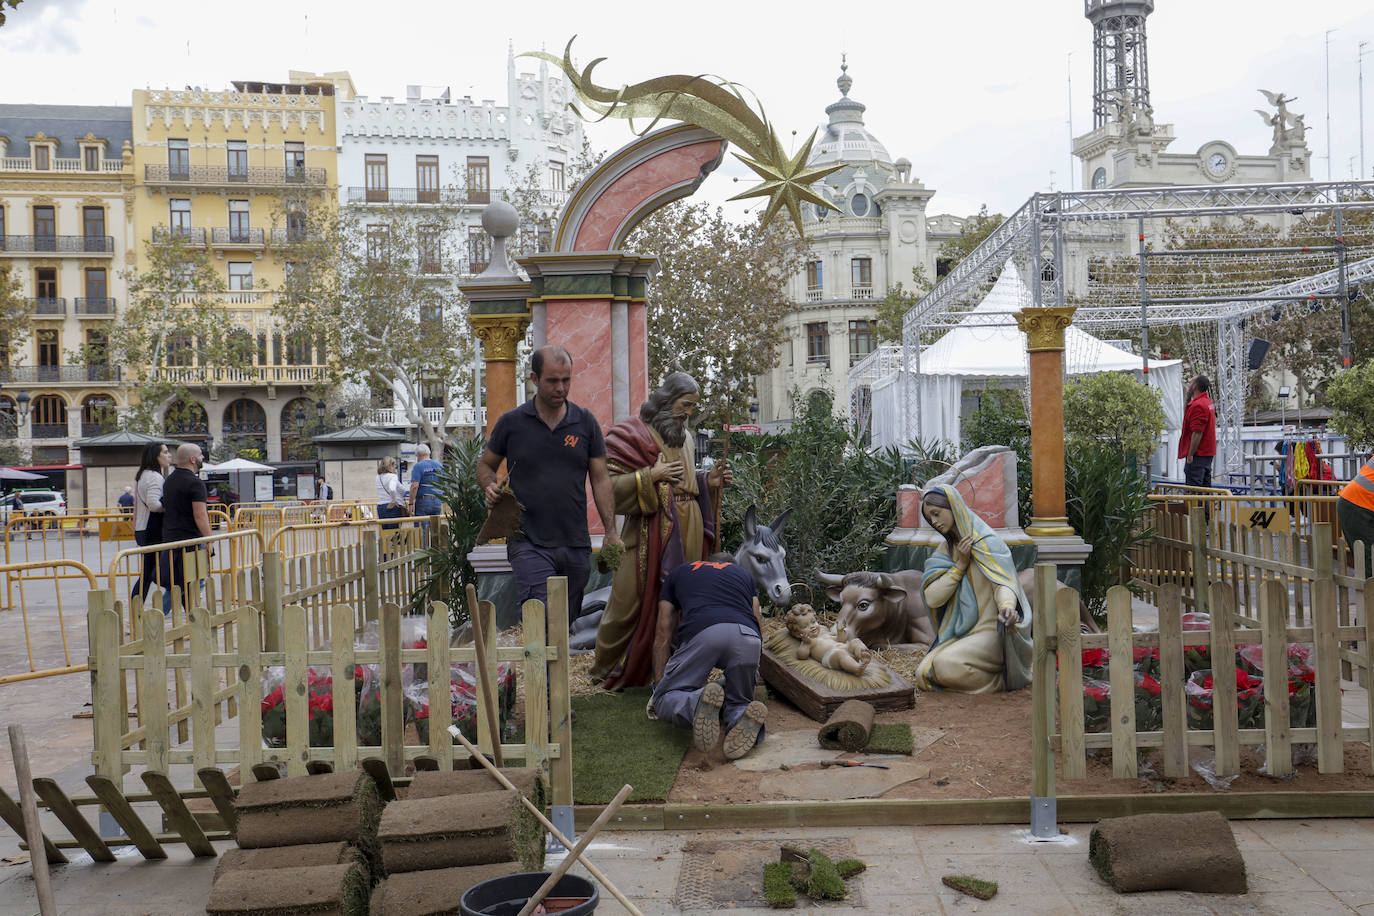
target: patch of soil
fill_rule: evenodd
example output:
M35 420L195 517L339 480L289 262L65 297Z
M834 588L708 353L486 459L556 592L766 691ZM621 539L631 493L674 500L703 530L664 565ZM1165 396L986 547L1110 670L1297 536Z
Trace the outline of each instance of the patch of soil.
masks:
M1031 781L1031 690L975 696L948 692L918 693L914 710L880 713L874 721L943 729L946 736L916 754L914 759L931 766L931 776L895 787L882 798L956 799L1029 796ZM669 803L737 804L780 800L763 794L759 785L766 772L742 771L725 759L718 748L707 754L689 748L669 797ZM1241 775L1230 785L1230 792L1347 791L1374 791L1374 777L1369 776L1369 747L1348 742L1345 749L1345 768L1343 774L1318 774L1315 765L1295 767L1296 777L1285 781L1260 775L1262 747L1241 749ZM1151 794L1158 792L1206 793L1216 791L1194 772L1180 780L1158 778L1112 779L1111 752L1104 749L1088 759L1087 780L1065 780L1056 775L1057 795ZM768 704L767 731L816 730L821 726L773 693ZM1143 758L1156 772L1163 773L1157 748ZM820 763L810 763L794 769L820 770ZM836 779L843 779L843 770L836 770Z

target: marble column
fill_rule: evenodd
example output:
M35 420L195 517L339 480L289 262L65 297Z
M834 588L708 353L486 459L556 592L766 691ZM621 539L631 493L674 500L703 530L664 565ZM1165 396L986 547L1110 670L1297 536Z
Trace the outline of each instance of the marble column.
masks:
M1075 535L1066 515L1063 410L1064 337L1075 310L1074 306L1024 307L1017 316L1018 327L1026 334L1028 343L1031 405L1030 412L1032 463L1032 520L1025 530L1032 536L1064 537Z
M525 317L520 315L471 315L475 337L481 341L486 373L485 399L486 415L485 433L489 436L494 425L501 415L517 406L516 352L518 344L524 337L530 321Z

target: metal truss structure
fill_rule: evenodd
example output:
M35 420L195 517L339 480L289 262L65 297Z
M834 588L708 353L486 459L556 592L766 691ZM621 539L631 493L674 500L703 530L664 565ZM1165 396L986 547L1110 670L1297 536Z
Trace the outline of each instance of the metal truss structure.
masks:
M1142 355L1148 352L1148 327L1211 325L1215 334L1216 361L1213 390L1217 405L1220 464L1235 473L1241 461L1240 429L1245 400L1247 321L1254 315L1332 300L1343 305L1351 287L1374 282L1374 237L1352 243L1341 230L1341 213L1374 210L1374 180L1088 190L1034 195L986 238L904 316L902 367L913 376L907 392L920 385L920 350L932 331L969 323L991 326L1014 324L1014 313L972 313L1005 264L1012 259L1029 282L1031 306L1079 304L1073 323L1093 332L1116 329L1141 331ZM1326 245L1220 249L1163 248L1170 224L1225 226L1236 217L1282 227L1301 219L1332 215L1336 229ZM1147 285L1147 259L1159 256L1202 265L1209 280L1177 284L1153 295ZM1109 288L1084 266L1088 251L1120 258L1139 257L1139 286ZM1226 275L1226 258L1247 257L1255 264L1268 265L1284 259L1293 278L1263 287ZM904 401L902 424L907 439L919 435L919 396L908 393Z

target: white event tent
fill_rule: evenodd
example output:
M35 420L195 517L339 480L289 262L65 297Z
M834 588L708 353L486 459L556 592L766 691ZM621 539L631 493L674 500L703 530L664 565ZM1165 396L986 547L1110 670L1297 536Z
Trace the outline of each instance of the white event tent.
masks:
M1032 300L1014 264L1008 261L991 290L974 309L935 343L922 350L914 373L901 373L901 361L871 382L872 442L874 446L899 445L914 439L930 443L961 441L961 403L966 382L980 382L997 387L1019 387L1028 374L1026 336L1016 327L1014 315ZM1141 357L1108 344L1071 324L1064 337L1067 375L1128 370L1141 376ZM1154 465L1163 474L1173 470L1171 445L1177 442L1184 408L1181 360L1151 360L1148 382L1159 391L1166 416L1165 441ZM909 417L907 403L916 407L916 417Z

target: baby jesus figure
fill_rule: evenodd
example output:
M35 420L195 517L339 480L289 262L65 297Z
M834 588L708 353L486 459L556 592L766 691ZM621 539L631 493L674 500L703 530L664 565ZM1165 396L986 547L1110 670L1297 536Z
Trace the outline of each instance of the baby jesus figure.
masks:
M806 605L796 605L787 613L786 624L789 633L800 642L794 653L799 660L810 658L825 667L843 671L857 676L863 674L872 659L872 653L860 639L856 638L844 642L836 638L817 621L811 608Z

